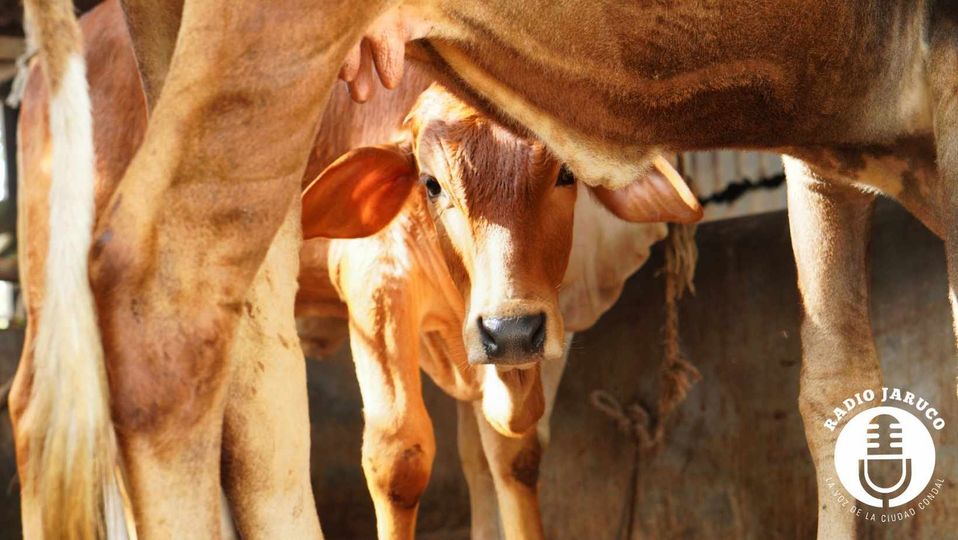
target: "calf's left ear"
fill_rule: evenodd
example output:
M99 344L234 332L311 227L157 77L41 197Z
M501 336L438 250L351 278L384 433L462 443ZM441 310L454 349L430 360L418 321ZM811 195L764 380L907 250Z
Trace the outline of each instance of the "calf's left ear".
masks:
M395 145L358 148L345 154L330 165L306 188L302 195L302 223L304 238L309 239L317 237L336 238L356 238L372 235L390 223L402 208L411 190L417 181L416 168L411 156Z
M657 156L645 176L620 189L612 190L601 187L592 188L599 201L616 216L629 222L658 222L693 223L701 220L703 213L702 207L681 176L664 157Z

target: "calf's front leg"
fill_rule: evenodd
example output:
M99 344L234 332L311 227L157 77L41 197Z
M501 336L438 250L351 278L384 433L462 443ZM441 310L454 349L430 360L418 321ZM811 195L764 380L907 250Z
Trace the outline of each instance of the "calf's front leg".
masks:
M370 295L368 284L360 282L356 302L350 302L350 346L363 401L365 423L362 450L362 465L376 512L378 536L381 540L414 539L416 519L420 498L428 483L435 454L435 440L431 421L422 398L419 364L419 337L415 301L404 287L388 290L378 289Z
M471 402L457 400L457 442L461 466L466 480L469 493L471 526L470 527L470 539L475 540L496 540L500 539L498 510L495 486L488 461L484 452L478 422L483 421L480 410L478 419Z
M536 429L531 429L519 438L506 437L494 429L484 417L480 402L473 402L473 411L478 428L483 449L495 488L503 536L507 540L529 540L540 539L544 537L538 498L538 480L542 449Z
M797 159L784 157L787 179L789 223L804 313L802 332L803 365L801 371L799 403L809 447L815 467L818 490L818 539L856 538L856 518L838 503L828 487L829 482L837 484L834 461L834 447L840 429L829 430L824 424L841 401L868 388L880 393L882 378L869 316L867 244L874 201L874 196L843 183L843 179L815 171Z
M544 362L540 371L545 402L544 413L538 422L534 431L518 440L507 438L495 431L481 435L480 425L489 428L480 408L466 402L458 401L458 444L460 459L469 489L471 516L471 538L475 540L500 539L500 519L499 504L513 505L517 501L522 501L513 509L507 509L502 523L506 530L506 538L527 538L526 534L542 535L541 521L538 504L538 480L541 457L550 442L550 423L559 384L567 362L574 333L567 332L563 355L558 361ZM529 489L528 481L516 483L518 472L527 479L534 479L534 489Z

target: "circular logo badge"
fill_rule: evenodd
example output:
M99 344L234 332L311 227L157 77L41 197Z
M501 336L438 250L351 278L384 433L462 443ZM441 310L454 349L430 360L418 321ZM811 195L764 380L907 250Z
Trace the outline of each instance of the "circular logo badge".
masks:
M837 474L844 488L861 503L886 510L908 503L920 494L931 480L934 470L936 454L933 440L926 426L910 412L891 406L880 406L862 412L849 420L840 433L836 443L834 459Z

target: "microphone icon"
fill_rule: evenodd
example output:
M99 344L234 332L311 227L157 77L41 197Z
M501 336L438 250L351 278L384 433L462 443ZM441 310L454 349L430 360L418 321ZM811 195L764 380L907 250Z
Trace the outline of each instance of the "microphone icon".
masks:
M903 493L911 483L912 465L911 459L903 457L903 432L898 419L889 414L879 414L874 417L868 425L866 436L867 456L859 461L859 480L864 490L870 495L882 501L882 509L887 512L889 508L889 501Z

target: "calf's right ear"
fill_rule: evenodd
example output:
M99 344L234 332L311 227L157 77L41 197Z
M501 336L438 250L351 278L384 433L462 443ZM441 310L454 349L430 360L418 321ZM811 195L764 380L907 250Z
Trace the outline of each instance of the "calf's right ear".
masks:
M401 209L417 180L416 168L411 156L395 145L358 148L346 153L325 169L302 193L302 223L304 238L309 239L317 237L336 238L358 238L374 234L391 222Z
M657 156L651 161L651 166L645 176L618 190L609 190L600 186L593 188L593 192L606 208L618 217L626 221L641 223L646 222L696 223L703 218L703 208L678 172L661 156Z

